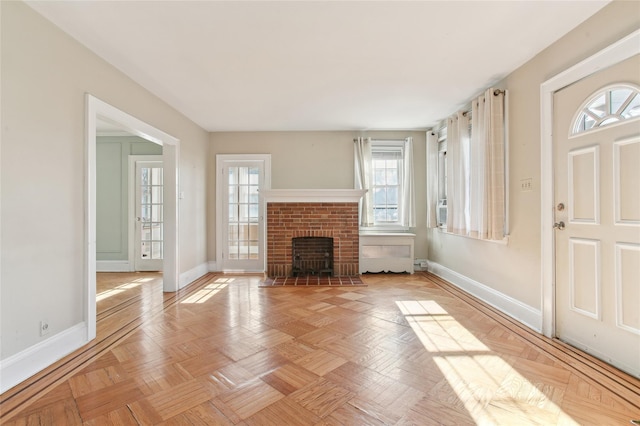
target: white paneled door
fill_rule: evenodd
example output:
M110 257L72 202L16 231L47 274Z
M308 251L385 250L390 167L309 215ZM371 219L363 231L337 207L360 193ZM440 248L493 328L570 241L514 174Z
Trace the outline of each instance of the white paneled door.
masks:
M598 72L555 93L554 100L555 240L556 336L560 339L640 378L640 95L637 91L640 87L640 57L636 55L610 68Z
M163 232L164 228L163 211L163 167L161 161L136 161L135 219L135 237L134 241L135 271L159 271L163 269Z

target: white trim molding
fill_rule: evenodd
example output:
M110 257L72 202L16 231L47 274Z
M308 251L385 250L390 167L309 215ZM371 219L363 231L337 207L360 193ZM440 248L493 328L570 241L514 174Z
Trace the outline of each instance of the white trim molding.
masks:
M464 291L476 297L486 303L496 308L535 331L540 332L540 328L542 312L539 310L521 302L492 288L437 263L432 261L428 261L428 271L433 274L449 282Z
M88 332L86 323L80 323L24 350L1 361L0 362L0 393L3 393L16 385L20 383L87 343L86 337Z
M351 189L274 189L262 191L262 195L266 202L303 202L310 203L333 202L358 202L367 190Z
M179 219L178 208L180 149L180 140L113 106L88 93L86 97L86 195L85 234L87 251L86 258L86 280L88 284L87 299L88 307L86 317L91 340L95 335L95 290L96 244L96 134L98 120L114 124L134 135L163 146L164 184L164 217L165 221L164 238L163 291L168 292L178 291L179 281Z
M544 82L540 86L541 122L541 242L542 333L548 337L555 337L555 278L554 217L554 199L553 118L554 114L553 105L554 93L559 90L579 80L640 53L640 30L637 30L595 54Z

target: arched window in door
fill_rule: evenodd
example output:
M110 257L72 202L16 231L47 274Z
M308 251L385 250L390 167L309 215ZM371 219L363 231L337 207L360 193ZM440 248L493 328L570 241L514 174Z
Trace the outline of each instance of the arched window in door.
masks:
M576 114L571 130L571 136L628 120L640 117L640 87L630 84L618 84L620 85L610 86L600 90L591 96L582 105Z

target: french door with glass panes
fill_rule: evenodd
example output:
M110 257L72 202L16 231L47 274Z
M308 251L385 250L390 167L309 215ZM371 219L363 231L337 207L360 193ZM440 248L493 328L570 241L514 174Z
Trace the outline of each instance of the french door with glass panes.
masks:
M264 271L264 207L260 192L265 183L265 162L261 160L248 160L239 160L219 161L218 166L221 171L222 183L221 188L222 195L221 254L221 270L230 271Z
M163 169L161 161L136 161L135 210L136 219L135 224L134 263L136 271L161 271L163 264Z

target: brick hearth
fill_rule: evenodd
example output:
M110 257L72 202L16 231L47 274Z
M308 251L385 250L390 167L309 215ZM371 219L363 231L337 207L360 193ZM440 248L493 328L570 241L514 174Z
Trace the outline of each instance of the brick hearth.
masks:
M359 245L358 202L267 202L267 275L271 277L290 276L292 268L292 238L299 237L326 237L333 238L334 246L334 276L354 276L359 274Z

